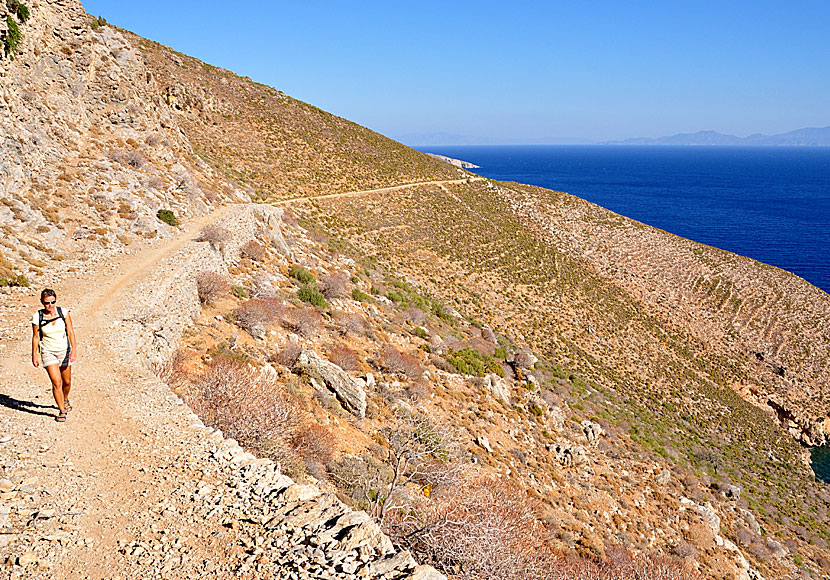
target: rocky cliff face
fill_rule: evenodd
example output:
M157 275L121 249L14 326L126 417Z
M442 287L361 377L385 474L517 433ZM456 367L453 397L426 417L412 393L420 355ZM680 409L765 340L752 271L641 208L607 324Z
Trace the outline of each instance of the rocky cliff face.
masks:
M241 197L192 155L190 144L160 94L154 75L121 32L88 16L77 1L33 3L28 21L20 25L22 40L14 58L0 59L0 226L4 235L0 251L7 269L33 276L48 264L53 269L55 259L71 259L117 248L138 237L167 237L169 227L155 216L159 209L169 209L183 217L204 212L216 202Z

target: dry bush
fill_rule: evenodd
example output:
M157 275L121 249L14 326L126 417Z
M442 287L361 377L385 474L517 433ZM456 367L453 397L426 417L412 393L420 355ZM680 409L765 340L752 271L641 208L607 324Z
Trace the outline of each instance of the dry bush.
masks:
M529 369L533 363L535 358L533 354L528 351L522 350L514 354L513 361L515 366L521 369Z
M254 277L253 282L252 297L273 297L277 294L278 290L274 283L273 279L270 275L263 272L260 272Z
M436 490L455 487L465 469L458 460L460 445L456 435L447 428L424 415L408 413L399 409L375 435L384 444L376 448L380 461L373 458L359 460L347 469L334 470L331 475L342 489L348 489L352 493L359 491L363 499L368 500L367 510L378 522L383 522L387 516L400 510L410 512L410 503L407 499L406 489L410 484Z
M328 360L346 371L356 371L360 369L360 359L355 351L347 347L339 346L331 349L328 354Z
M284 469L289 471L301 464L290 444L297 432L299 417L296 411L296 405L276 381L252 367L224 357L217 357L208 366L204 374L194 379L190 387L185 392L185 400L207 425L220 429L226 437L234 438L243 446L259 454L280 462Z
M263 327L276 321L281 319L286 314L286 307L284 303L276 298L254 298L246 301L233 311L232 316L237 325L250 333L258 327Z
M477 478L435 494L417 509L393 512L388 519L387 529L394 539L403 544L425 561L455 578L470 580L483 578L501 580L544 578L542 567L553 559L539 559L537 550L541 550L541 527L536 517L538 507L535 501L514 485L491 478Z
M169 358L154 362L151 366L151 371L174 390L187 382L189 376L184 366L189 357L186 350L179 348L174 351Z
M433 392L432 386L430 382L426 380L416 380L416 381L408 385L406 389L408 396L414 401L419 401L427 399L431 397Z
M298 344L294 343L290 343L281 350L277 352L269 358L270 362L275 362L287 368L293 368L302 353L302 347Z
M159 176L152 176L143 181L144 186L151 189L155 189L160 190L164 187L165 183Z
M244 244L240 250L243 256L245 256L255 261L263 261L267 255L266 248L254 240L251 240Z
M388 372L393 373L401 373L411 380L420 377L423 373L423 369L418 359L410 355L401 352L391 345L387 345L384 349L381 355L380 362L381 367Z
M320 281L320 285L322 292L326 299L342 298L350 295L351 291L351 283L350 276L347 272L341 271L323 277Z
M225 277L215 272L205 271L197 274L196 279L197 291L200 302L204 305L208 305L212 304L219 298L224 295L229 291L230 285Z
M154 147L162 143L162 137L155 133L146 136L145 143L149 146Z
M216 246L225 242L231 239L232 235L230 231L222 227L215 224L209 224L200 231L196 241L201 242L209 242L212 246Z
M681 561L669 558L643 555L634 556L623 547L614 546L606 550L606 558L569 556L554 559L548 578L552 580L593 580L597 579L618 580L700 580L702 576Z
M398 320L404 323L409 322L416 326L421 326L425 324L428 319L428 315L421 309L413 305L402 310L397 316Z
M335 458L337 451L337 439L325 426L315 423L309 423L297 431L292 439L292 445L297 452L304 458L320 463L327 463Z
M335 322L340 328L342 334L346 335L350 334L367 336L371 334L371 327L368 321L362 314L352 313L337 312L334 317Z
M738 544L745 548L757 559L761 561L768 561L772 556L772 551L763 537L753 531L739 525L736 531L736 537Z
M307 308L296 308L288 312L284 318L283 323L289 329L306 337L311 337L317 334L321 329L323 325L323 317L313 308L309 307Z
M132 167L136 169L141 169L147 162L146 158L140 151L134 150L112 149L107 153L107 157L113 161Z

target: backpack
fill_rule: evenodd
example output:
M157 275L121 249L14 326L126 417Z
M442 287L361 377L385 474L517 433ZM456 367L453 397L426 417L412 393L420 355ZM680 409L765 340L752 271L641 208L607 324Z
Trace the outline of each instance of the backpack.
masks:
M46 324L58 319L55 318L44 322L44 318L45 310L41 308L38 312L39 318L39 324L38 329L39 333L39 337L42 341L43 337L42 327ZM66 324L64 315L60 306L56 308L59 318L64 321L64 325ZM68 336L68 333L66 333L67 339L67 347L68 351L71 348Z

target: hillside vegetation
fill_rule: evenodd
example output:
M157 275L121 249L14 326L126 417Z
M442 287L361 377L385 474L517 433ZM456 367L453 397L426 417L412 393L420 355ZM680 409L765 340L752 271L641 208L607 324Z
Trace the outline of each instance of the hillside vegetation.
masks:
M398 544L453 578L765 578L830 576L829 488L814 479L803 444L827 444L829 433L830 297L789 273L647 227L567 194L523 185L485 180L267 87L89 17L75 0L34 3L25 22L0 3L0 16L17 22L13 59L0 59L0 170L0 285L46 284L92 259L138 247L136 240L170 237L184 220L234 201L253 216L207 226L192 236L205 260L181 269L170 256L170 269L188 278L173 289L195 302L188 315L146 312L120 327L166 382L212 427L274 463L284 472L327 489L353 507L366 510ZM356 553L333 576L347 578L373 554ZM319 514L295 514L313 529ZM303 545L311 557L327 545ZM268 559L258 541L251 556Z
M134 46L141 52L156 77L163 95L198 155L224 174L250 187L251 193L261 200L274 200L386 187L406 183L458 177L459 171L447 164L431 158L348 120L332 115L287 95L278 90L205 63L153 42L130 35Z

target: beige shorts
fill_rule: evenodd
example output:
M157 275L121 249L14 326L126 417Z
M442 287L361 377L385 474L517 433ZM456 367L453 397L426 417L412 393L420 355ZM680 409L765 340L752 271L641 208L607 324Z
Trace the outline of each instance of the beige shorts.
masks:
M44 368L54 365L58 365L62 368L68 367L72 364L69 358L69 348L65 351L61 352L53 352L42 350L41 353L41 359Z

